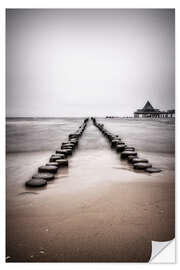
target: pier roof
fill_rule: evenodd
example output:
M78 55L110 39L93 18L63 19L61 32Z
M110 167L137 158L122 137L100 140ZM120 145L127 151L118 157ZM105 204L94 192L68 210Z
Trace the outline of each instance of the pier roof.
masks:
M155 111L155 110L149 101L147 101L142 110L145 111Z
M146 113L144 114L149 113L156 113L160 112L159 109L154 109L154 108L148 100L142 109L138 109L135 113L139 113L141 114L144 113L142 114Z

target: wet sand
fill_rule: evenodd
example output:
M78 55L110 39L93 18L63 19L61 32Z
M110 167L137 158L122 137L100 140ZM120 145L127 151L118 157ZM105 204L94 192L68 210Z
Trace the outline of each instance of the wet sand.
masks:
M47 187L40 189L26 189L23 184L36 170L42 163L47 161L52 151L17 153L8 153L7 158L7 218L6 233L7 239L6 243L8 262L148 262L151 256L151 241L167 241L174 238L174 225L175 221L174 212L174 156L173 151L148 151L141 142L144 136L137 141L138 153L149 160L155 166L163 169L162 173L156 174L138 173L133 171L130 165L125 161L120 160L119 155L110 148L108 143L99 131L90 122L80 140L79 147L70 159L70 165L68 169L60 169L55 180L49 183ZM113 128L112 121L106 122L107 129ZM132 138L127 134L127 140ZM93 147L96 140L97 147ZM168 129L167 125L164 130Z

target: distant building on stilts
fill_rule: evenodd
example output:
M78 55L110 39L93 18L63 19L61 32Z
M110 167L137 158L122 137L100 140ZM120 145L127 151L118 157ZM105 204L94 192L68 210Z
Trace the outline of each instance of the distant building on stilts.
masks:
M144 107L142 108L144 109L138 109L138 110L134 112L134 117L137 118L141 117L142 118L170 118L175 117L175 110L161 111L158 109L154 109L152 105L151 105L149 101L147 101Z

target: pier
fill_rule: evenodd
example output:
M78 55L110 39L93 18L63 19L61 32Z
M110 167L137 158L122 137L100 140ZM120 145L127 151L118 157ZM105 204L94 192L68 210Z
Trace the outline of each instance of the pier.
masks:
M134 118L171 118L175 117L175 110L160 111L159 109L155 109L151 104L148 100L142 109L138 109L138 110L134 112Z

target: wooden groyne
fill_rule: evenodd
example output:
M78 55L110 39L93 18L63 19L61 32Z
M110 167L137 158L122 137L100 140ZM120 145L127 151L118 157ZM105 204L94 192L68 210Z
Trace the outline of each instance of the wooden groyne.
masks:
M87 125L87 123L89 119L87 117L83 122L81 126L73 133L69 134L67 142L62 142L61 147L56 150L54 154L50 156L49 162L44 165L39 167L37 173L33 175L31 179L27 181L26 180L25 186L28 187L42 187L47 185L47 183L55 178L55 174L63 167L68 167L69 163L68 161L68 157L72 155L76 148L77 148L79 140L83 133Z
M135 147L131 146L129 146L124 142L123 142L119 136L110 132L105 128L103 124L98 123L95 118L91 118L91 121L92 119L94 125L100 130L103 135L107 138L112 149L116 150L117 153L120 153L120 158L128 160L129 163L132 164L132 165L135 170L139 170L144 171L150 173L154 173L161 172L161 170L152 166L147 159L143 158L138 156L138 154L135 150Z

